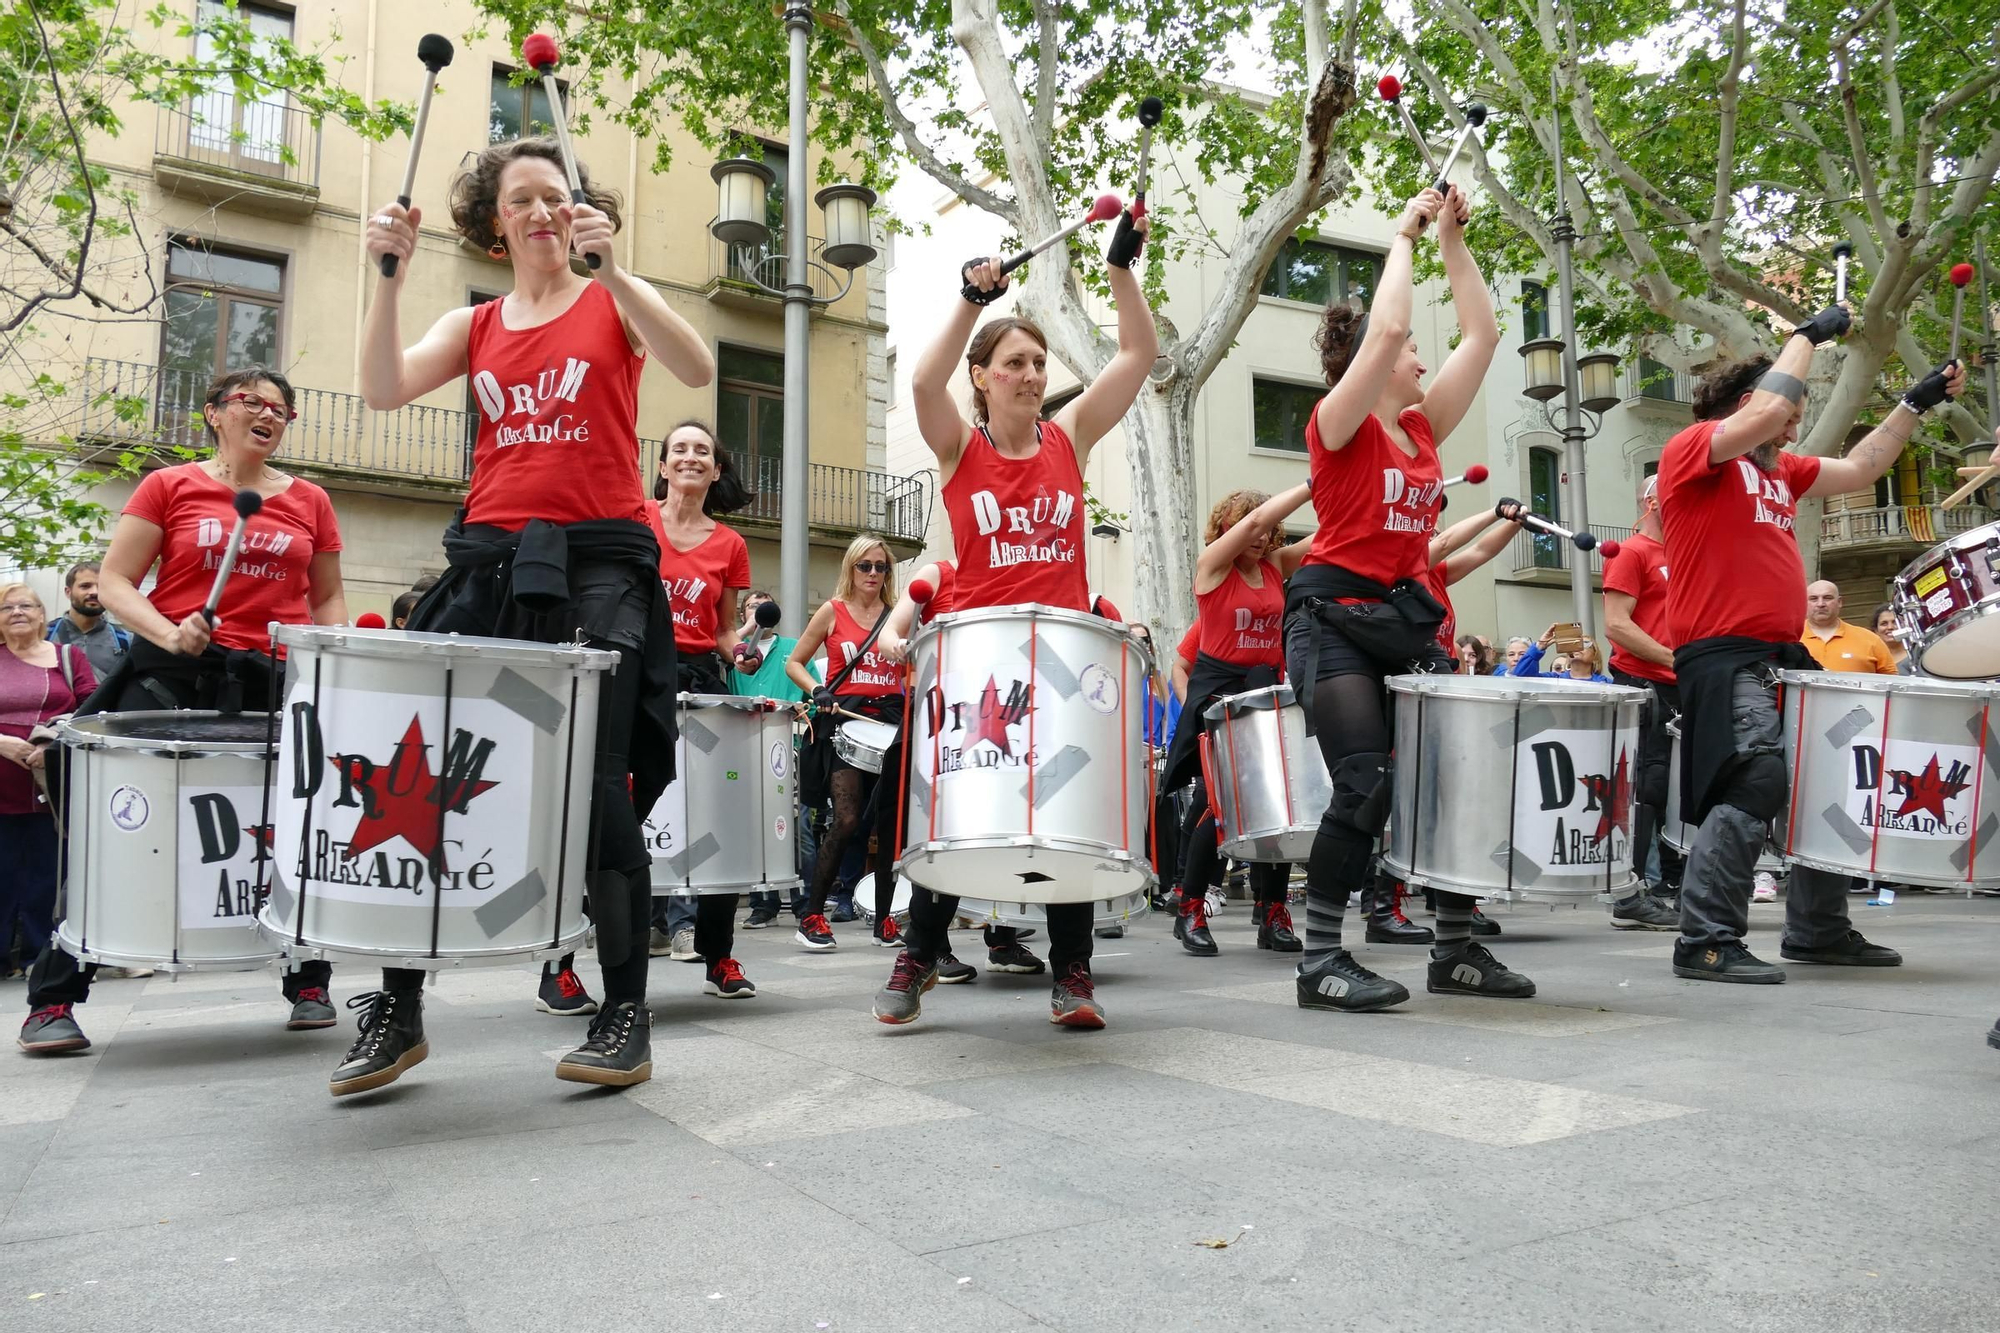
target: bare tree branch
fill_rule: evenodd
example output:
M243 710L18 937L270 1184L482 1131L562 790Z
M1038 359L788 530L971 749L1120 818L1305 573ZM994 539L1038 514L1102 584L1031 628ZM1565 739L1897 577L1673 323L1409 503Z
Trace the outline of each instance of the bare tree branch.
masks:
M1012 58L1006 47L996 0L953 0L953 37L971 64L1004 152L1015 193L1016 213L1011 220L1031 234L1044 234L1056 229L1054 204L1048 183L1045 141L1035 136L1032 118L1014 78ZM1046 271L1057 266L1036 266Z
M98 201L79 132L70 113L55 59L36 0L28 0L27 10L34 21L42 58L47 60L50 92L61 115L88 200L81 236L78 241L76 266L68 275L67 290L44 291L21 308L6 322L0 325L0 333L9 333L27 321L37 309L51 301L71 299L83 291L82 274L87 264L98 212ZM64 275L58 266L50 269L59 279Z
M1843 124L1848 138L1850 157L1861 196L1877 235L1886 238L1892 234L1891 225L1881 199L1873 161L1868 149L1858 111L1858 95L1851 79L1848 46L1849 38L1845 36L1831 45L1831 54L1834 62Z
M1034 129L1039 142L1047 143L1053 131L1058 95L1059 64L1056 54L1060 44L1061 14L1058 0L1033 0L1039 31L1037 68L1037 93L1034 111Z

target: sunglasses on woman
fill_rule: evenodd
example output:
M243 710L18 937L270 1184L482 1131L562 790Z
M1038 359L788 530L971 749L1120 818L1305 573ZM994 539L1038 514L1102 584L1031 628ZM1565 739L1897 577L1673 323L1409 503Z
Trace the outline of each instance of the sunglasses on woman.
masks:
M853 567L856 572L867 574L887 574L892 567L888 561L857 561Z

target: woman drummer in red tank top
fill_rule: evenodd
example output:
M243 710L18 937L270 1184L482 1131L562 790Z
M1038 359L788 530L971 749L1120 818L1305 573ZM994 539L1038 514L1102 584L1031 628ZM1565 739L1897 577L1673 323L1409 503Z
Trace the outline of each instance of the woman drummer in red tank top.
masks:
M617 196L594 187L579 161L584 201L572 203L560 146L552 139L524 139L486 147L453 185L451 221L462 239L511 262L514 289L501 299L447 313L408 349L400 337L400 296L417 257L421 209L386 203L366 225L370 261L394 255L397 271L378 285L367 316L361 374L364 399L373 410L398 409L465 375L479 413L466 507L444 536L449 570L411 615L410 628L553 643L577 641L620 653L620 668L606 677L599 706L587 873L605 1000L585 1044L557 1064L559 1079L623 1087L650 1078L649 1019L645 999L651 860L639 823L672 776L673 638L637 466L636 393L645 355L657 357L681 382L698 387L712 380L715 363L702 337L672 310L653 286L620 267L613 239L619 225ZM393 1080L428 1054L421 1021L423 972L390 968L360 1021L361 1035L331 1079L334 1095L371 1090ZM565 962L545 975L539 1006L564 1014L596 1011ZM573 251L599 263L589 279L572 270Z
M1154 318L1130 266L1142 243L1147 224L1127 218L1110 244L1106 273L1118 318L1118 350L1095 380L1047 422L1041 416L1048 379L1048 340L1032 322L1014 316L991 320L973 333L982 307L1008 284L993 259L970 266L965 276L979 298L959 300L912 375L911 392L922 437L937 456L954 543L956 611L1025 601L1085 612L1090 606L1084 559L1086 530L1082 472L1092 447L1132 406L1159 352ZM1089 903L1048 907L1053 1023L1086 1028L1103 1027L1103 1007L1095 998L1089 967L1092 915ZM921 994L932 982L957 897L914 894L909 939L873 1009L881 1022L908 1023L919 1016ZM964 420L949 388L961 354L972 386L973 420Z
M1309 855L1305 949L1295 988L1300 1007L1358 1011L1381 1009L1408 1000L1406 988L1361 966L1342 945L1341 926L1350 893L1368 885L1374 844L1388 820L1392 785L1386 677L1414 670L1451 670L1435 639L1443 608L1422 588L1443 485L1436 441L1452 433L1475 399L1499 339L1490 294L1464 241L1467 199L1456 190L1419 193L1402 215L1369 311L1364 317L1343 304L1327 309L1318 339L1329 391L1317 404L1306 430L1312 497L1319 524L1309 555L1288 589L1286 643L1290 675L1326 761L1334 792ZM1470 940L1473 898L1440 892L1429 990L1495 996L1532 995L1532 985ZM1411 328L1413 247L1433 221L1461 333L1460 341L1427 389Z

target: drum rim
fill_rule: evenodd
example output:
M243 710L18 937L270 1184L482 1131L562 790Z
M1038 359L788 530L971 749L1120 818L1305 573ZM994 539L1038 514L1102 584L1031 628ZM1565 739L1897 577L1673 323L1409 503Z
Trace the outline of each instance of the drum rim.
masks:
M1929 568L1931 562L1946 551L1957 552L1985 546L1988 537L2000 535L2000 520L1946 538L1930 546L1900 569L1894 577L1898 584L1915 577L1915 573Z
M2000 887L2000 875L1970 879L1955 877L1949 879L1899 867L1878 867L1877 876L1893 877L1894 883L1957 890ZM1794 865L1855 878L1870 878L1869 873L1823 858L1792 852L1781 852L1780 857L1787 869Z
M1150 675L1155 665L1152 653L1138 637L1129 622L1109 620L1091 613L1031 602L1022 602L972 608L938 614L909 640L912 653L952 626L978 624L990 621L1047 621L1075 626L1121 642L1141 657L1143 674Z
M1506 901L1517 898L1529 901L1581 901L1636 884L1641 879L1636 870L1628 865L1626 881L1605 887L1594 876L1591 884L1573 889L1552 889L1521 885L1512 888L1478 885L1422 872L1405 864L1385 850L1381 858L1383 866L1408 885L1468 896Z
M2000 681L1989 678L1965 679L1934 676L1911 676L1787 669L1777 672L1779 682L1788 686L1880 695L1895 694L1914 694L1971 701L1987 695L2000 696Z
M442 657L495 662L499 664L570 668L588 671L611 671L619 658L615 651L576 645L537 644L532 641L399 630L375 630L341 626L273 625L275 642L293 651L314 652L334 651L352 656L406 661L414 657Z
M753 695L711 694L684 691L677 694L676 701L680 707L697 708L729 707L739 711L755 713L775 713L789 711L793 705L769 696Z
M1215 721L1241 713L1282 711L1286 707L1297 704L1296 693L1289 682L1280 682L1274 685L1218 697L1202 711L1204 720ZM1268 694L1276 701L1271 707L1254 704L1243 705L1231 711L1230 706L1242 700L1259 699Z
M220 710L135 710L123 712L109 712L62 718L55 724L58 737L67 748L79 750L121 750L186 759L210 755L264 759L276 755L276 739L255 741L197 740L178 740L163 738L113 737L95 729L90 725L100 719L121 718L171 718L183 722L225 717L271 718L269 713L226 713Z
M869 734L859 728L879 728L888 733L891 745L901 729L898 724L876 719L843 718L834 732L836 739L848 733L850 728L858 728L853 733L856 738ZM886 744L882 749L887 750Z
M1619 705L1640 703L1649 691L1622 685L1551 678L1474 676L1440 673L1408 673L1389 677L1387 683L1393 692L1415 695L1424 694L1477 701L1519 702L1524 700L1567 702L1579 704ZM1500 682L1493 685L1471 685L1475 681Z
M662 891L656 882L652 887L655 897L689 897L716 896L732 893L779 891L798 888L804 884L803 876L795 874L787 878L768 878L756 880L705 883L697 886L687 884L683 881L669 881L670 887Z

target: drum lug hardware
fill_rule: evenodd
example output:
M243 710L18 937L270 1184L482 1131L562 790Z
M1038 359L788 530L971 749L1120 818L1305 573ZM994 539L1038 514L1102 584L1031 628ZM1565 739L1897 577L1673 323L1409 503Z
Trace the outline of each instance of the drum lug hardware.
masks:
M1956 580L1962 580L1967 572L1966 566L1959 558L1955 551L1946 561L1945 568L1949 576Z

